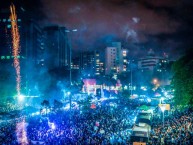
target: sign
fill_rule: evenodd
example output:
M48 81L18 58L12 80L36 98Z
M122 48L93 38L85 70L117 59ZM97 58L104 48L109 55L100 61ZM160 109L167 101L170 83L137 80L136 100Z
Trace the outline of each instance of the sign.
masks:
M146 143L140 142L133 142L133 145L146 145Z
M170 108L170 104L158 104L159 107L162 108L160 107L165 107L165 110L168 110L169 112Z

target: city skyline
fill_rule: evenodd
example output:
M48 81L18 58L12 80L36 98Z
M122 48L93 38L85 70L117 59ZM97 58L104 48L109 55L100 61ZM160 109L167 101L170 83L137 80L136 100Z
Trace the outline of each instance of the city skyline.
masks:
M42 27L46 26L55 25L64 26L69 29L77 28L78 32L71 34L72 40L72 48L74 51L91 50L97 49L102 51L113 41L118 41L122 43L124 48L128 48L130 52L129 55L132 57L139 57L144 55L150 49L154 49L157 55L163 54L164 52L169 53L169 57L176 59L180 57L185 51L185 49L191 48L192 44L191 39L193 35L192 24L192 2L189 0L184 1L180 0L176 1L172 0L164 0L160 1L146 0L131 1L127 0L108 0L104 1L100 0L96 1L95 0L83 1L79 0L69 1L63 1L59 0L55 1L47 0L23 1L24 0L19 1L15 0L16 8L22 9L27 12L30 12L37 20Z

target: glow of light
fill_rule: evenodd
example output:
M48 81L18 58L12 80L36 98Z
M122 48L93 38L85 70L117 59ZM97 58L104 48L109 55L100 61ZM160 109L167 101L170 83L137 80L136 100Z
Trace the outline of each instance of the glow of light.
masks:
M124 89L127 90L128 88L128 86L124 86Z
M11 21L11 27L12 39L12 43L13 47L12 51L14 59L14 65L16 72L16 86L17 94L19 97L20 93L20 85L21 81L20 70L20 63L18 58L19 54L20 41L19 28L18 30L17 19L17 15L15 10L15 6L13 5L11 5L10 8L11 13L10 17Z
M18 99L19 101L23 101L25 96L21 94L19 96L18 94Z
M166 111L165 110L165 106L162 106L160 107L162 112Z
M133 120L135 122L137 118L136 116Z
M167 96L169 94L166 92L164 92L164 95Z
M35 113L30 114L33 116L38 115L40 115L40 112L39 111Z
M69 110L70 108L70 104L67 104L64 108L64 110Z
M143 86L140 88L144 91L147 91L147 88Z
M157 93L154 95L157 97L161 96L161 94Z
M155 79L153 79L154 86L155 85L159 82L158 81L155 77Z
M151 99L149 98L146 100L149 102L151 102Z
M44 108L42 111L44 113L46 113L47 110L47 113L50 113L50 109L48 109Z
M54 123L51 123L51 129L55 130L54 129L56 128Z
M133 94L134 97L138 97L138 95L137 94Z
M16 132L18 143L22 145L27 145L28 143L27 135L26 128L27 122L26 124L24 119L23 121L16 124Z
M67 92L68 95L72 94L70 93L72 92Z
M37 113L36 111L36 115L40 115L40 114L39 110Z
M99 101L104 101L108 99L109 98L103 97L99 99L101 100Z

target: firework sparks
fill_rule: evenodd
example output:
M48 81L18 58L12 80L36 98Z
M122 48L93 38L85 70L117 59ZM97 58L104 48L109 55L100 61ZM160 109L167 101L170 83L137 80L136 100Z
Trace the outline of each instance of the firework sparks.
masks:
M25 119L22 120L24 121L17 123L16 128L16 132L18 143L22 145L28 145L27 135L26 130L27 122L26 124Z
M20 84L21 80L20 71L20 64L18 56L19 56L20 38L19 31L17 23L17 17L15 9L15 6L13 5L10 6L11 15L10 17L11 21L11 25L12 39L12 43L13 49L12 51L14 59L14 65L16 72L16 84L17 82L16 86L17 94L19 97L20 93Z

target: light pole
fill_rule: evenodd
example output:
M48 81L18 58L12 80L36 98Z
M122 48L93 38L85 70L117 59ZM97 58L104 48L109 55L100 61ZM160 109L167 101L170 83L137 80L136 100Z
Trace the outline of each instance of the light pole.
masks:
M133 75L132 72L133 74L133 67L132 69L133 63L134 60L130 60L130 79L131 89L130 87L131 91L131 95L130 95L132 98L133 94L133 77L132 79Z
M163 123L163 128L164 126L164 116L165 106L162 106L160 107L163 114L163 121L162 119Z
M70 36L68 40L69 40L69 74L70 88L71 90L72 80L72 73L71 68L72 54L72 46L71 42L72 44ZM65 29L65 33L77 32L77 29L71 29L73 30ZM70 103L69 101L70 105L70 113L71 113L72 99L71 92L69 95L69 99Z

